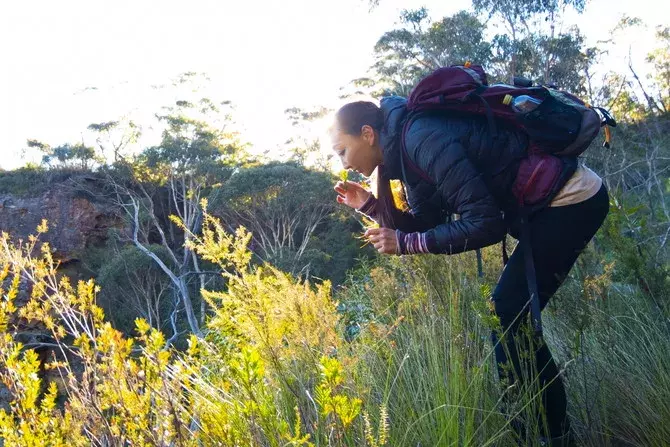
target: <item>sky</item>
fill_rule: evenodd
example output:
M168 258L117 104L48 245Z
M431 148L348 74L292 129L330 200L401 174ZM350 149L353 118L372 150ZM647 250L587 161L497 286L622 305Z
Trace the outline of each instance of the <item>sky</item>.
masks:
M115 120L124 115L145 123L168 101L165 89L151 87L169 84L180 72L206 72L210 79L208 95L215 99L230 100L236 105L236 118L245 139L258 149L278 151L292 132L283 111L291 106L338 106L340 89L353 79L365 75L373 61L373 47L379 36L395 27L401 10L426 6L434 20L470 7L470 0L383 0L371 11L367 0L158 0L59 0L1 1L0 10L0 168L11 169L37 159L30 152L21 158L29 137L55 145L91 138L84 133L89 123ZM669 23L667 1L591 0L583 15L567 14L565 26L577 23L591 45L610 37L610 31L623 14L642 18L649 27L622 37L604 64L624 70L629 48L637 65L652 47L654 26Z

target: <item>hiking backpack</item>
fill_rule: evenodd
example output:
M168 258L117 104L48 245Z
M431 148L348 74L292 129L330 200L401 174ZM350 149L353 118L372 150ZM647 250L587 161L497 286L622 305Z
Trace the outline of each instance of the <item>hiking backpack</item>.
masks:
M491 148L496 144L498 123L503 122L527 134L529 138L528 155L520 161L512 192L517 200L520 210L521 240L527 248L525 258L532 319L536 333L542 331L535 273L530 246L528 219L531 212L546 206L572 175L577 166L576 157L585 151L598 134L601 128L605 128L605 146L609 147L611 136L609 126L616 127L616 122L605 109L591 106L570 93L548 86L541 85L533 86L531 82L522 78L515 78L514 85L500 84L489 85L486 74L481 66L468 63L438 69L421 80L410 93L407 104L408 115L403 127L401 142L401 166L405 177L405 164L428 183L435 184L433 180L408 158L404 139L413 121L423 114L443 111L469 115L486 116L489 128L487 143ZM511 105L514 99L524 95L529 96L534 104L531 110L524 112L514 109ZM503 242L503 259L506 264L507 257Z
M547 86L532 86L531 82L522 78L515 78L515 85L500 84L488 85L487 75L481 66L467 63L461 66L457 65L438 69L421 80L410 93L407 104L408 116L403 127L402 140L402 155L409 167L425 180L432 182L406 155L405 140L406 133L415 118L427 112L452 111L460 114L486 116L489 128L487 144L491 147L496 144L498 122L504 122L528 135L529 139L528 157L522 161L513 191L521 207L537 204L551 199L550 195L560 190L560 171L563 163L551 156L577 156L584 152L599 133L601 126L605 128L605 146L609 147L611 134L608 126L615 127L617 123L605 109L591 106L570 93ZM513 99L523 95L533 98L540 104L531 111L524 113L517 112L509 104Z

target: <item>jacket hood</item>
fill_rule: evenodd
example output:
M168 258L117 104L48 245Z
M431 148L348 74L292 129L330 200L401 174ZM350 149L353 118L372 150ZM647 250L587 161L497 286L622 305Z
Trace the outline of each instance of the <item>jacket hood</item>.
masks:
M389 178L396 179L401 178L400 154L401 146L400 148L402 130L407 112L407 99L397 96L390 96L382 99L380 104L384 117L384 126L380 135L380 142L382 147L384 166L386 173Z

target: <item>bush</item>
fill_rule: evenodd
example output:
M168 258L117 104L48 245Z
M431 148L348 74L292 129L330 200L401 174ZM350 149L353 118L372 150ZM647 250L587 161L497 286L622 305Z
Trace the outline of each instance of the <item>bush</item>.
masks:
M214 311L201 338L191 337L183 352L167 346L164 335L142 319L135 320L135 336L125 336L111 326L96 303L97 286L91 281L74 284L58 277L47 245L37 258L37 239L16 246L4 236L0 241L0 334L0 378L13 398L6 410L0 410L0 438L6 445L260 445L265 446L516 445L508 420L512 415L522 419L536 435L540 429L531 417L538 405L538 389L528 388L505 413L500 409L501 384L497 381L489 334L497 323L487 300L498 270L499 246L483 250L485 278L478 278L474 255L385 258L354 273L332 299L329 282L315 287L267 265L251 265L250 236L243 228L230 235L216 219L205 213L202 237L194 237L191 248L222 272L223 290L202 292ZM622 281L628 277L617 272L619 261L590 248L544 314L547 339L563 368L570 399L569 411L580 440L586 445L662 445L670 434L664 421L670 420L670 352L668 320L640 284ZM16 317L39 321L49 330L58 348L44 367L61 375L60 387L44 383L37 354L14 340ZM20 294L29 295L28 303L17 311L15 301ZM596 246L603 246L607 231L600 232ZM540 438L531 437L526 444L535 446Z

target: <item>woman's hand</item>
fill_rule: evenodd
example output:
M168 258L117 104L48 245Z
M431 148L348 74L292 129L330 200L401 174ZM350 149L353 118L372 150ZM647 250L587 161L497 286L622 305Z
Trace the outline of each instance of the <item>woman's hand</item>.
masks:
M365 236L373 245L378 252L384 254L398 254L398 244L396 231L388 228L372 228L365 231Z
M342 181L338 181L334 188L338 195L336 199L338 203L344 204L352 208L357 209L361 207L370 196L372 194L363 188L360 184L348 181L344 182Z

